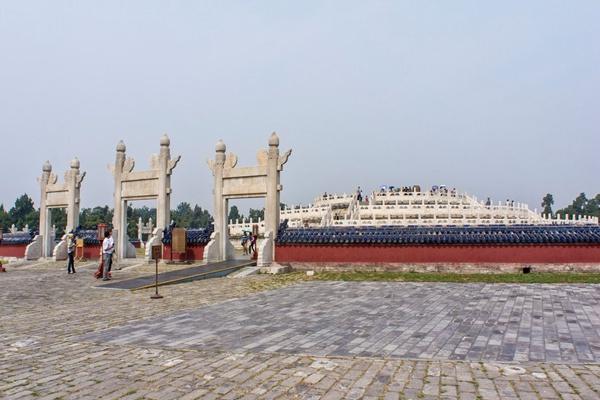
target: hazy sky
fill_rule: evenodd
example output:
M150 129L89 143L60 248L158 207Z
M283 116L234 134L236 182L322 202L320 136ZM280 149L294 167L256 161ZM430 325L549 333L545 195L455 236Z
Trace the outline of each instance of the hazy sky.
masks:
M600 191L600 1L370 1L205 2L195 1L0 1L0 203L10 206L17 195L28 192L39 202L37 180L44 160L49 159L60 178L76 154L87 174L82 193L83 207L112 203L112 177L105 166L114 161L114 150L119 138L124 140L139 169L147 167L150 154L159 150L159 138L165 131L171 136L172 152L183 157L172 178L173 207L182 200L212 209L212 177L204 161L214 155L214 144L220 137L239 158L239 165L254 165L256 150L266 146L270 132L278 131L282 150L294 148L282 178L282 200L289 204L308 203L320 192L350 192L358 185L370 190L380 185L445 184L484 198L513 199L538 207L544 193L553 193L559 206L569 203L581 190L592 196Z

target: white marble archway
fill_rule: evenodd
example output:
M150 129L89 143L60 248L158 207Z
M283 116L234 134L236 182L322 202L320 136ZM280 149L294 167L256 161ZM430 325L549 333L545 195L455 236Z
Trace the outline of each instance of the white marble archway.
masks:
M272 262L274 255L274 247L273 243L279 224L280 200L280 192L282 188L280 181L280 174L291 153L290 149L281 156L279 152L279 138L275 132L270 136L268 149L261 149L257 155L257 165L252 167L237 167L237 156L232 153L226 154L226 145L220 140L216 146L215 160L207 160L214 177L214 222L215 230L211 242L206 246L204 258L209 261L220 261L233 258L233 247L229 241L227 225L227 214L230 199L249 198L265 198L265 238L259 246L259 265L266 265Z
M160 151L158 155L152 155L150 162L150 169L145 171L134 171L135 162L133 158L126 158L126 146L121 140L116 147L116 155L115 164L110 167L114 177L115 186L114 197L113 235L116 247L116 252L118 259L122 259L135 257L135 250L129 242L127 232L127 202L137 200L157 200L157 215L154 241L160 241L163 229L170 223L170 213L171 185L170 180L172 172L180 160L181 155L171 159L170 150L170 140L166 134L160 138Z
M79 224L80 194L81 185L86 173L80 171L80 164L79 159L75 158L71 161L70 168L65 174L63 183L57 183L58 177L52 171L52 167L49 161L44 164L42 170L42 174L38 181L40 184L41 193L39 227L39 235L26 251L26 258L35 258L35 254L39 252L39 256L44 258L53 256L54 248L51 219L51 210L54 208L65 208L67 216L66 229L67 232L76 228Z

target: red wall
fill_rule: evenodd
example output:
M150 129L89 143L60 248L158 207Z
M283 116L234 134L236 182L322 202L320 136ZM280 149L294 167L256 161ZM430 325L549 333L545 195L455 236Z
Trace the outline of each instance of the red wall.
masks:
M25 255L25 251L28 244L12 244L8 245L4 244L0 244L0 257L14 257L23 258ZM99 258L100 244L96 245L84 245L84 258L90 260L94 260ZM76 254L79 255L79 253Z
M84 245L84 258L88 260L94 260L99 259L101 246L100 244L95 245L91 245L88 244ZM79 255L79 252L75 254Z
M0 244L0 257L4 256L5 257L10 257L25 258L25 251L28 244Z
M583 263L600 263L600 245L499 245L495 246L485 245L412 245L408 246L376 245L277 245L275 252L275 261L280 262L308 262L407 263L438 263L442 262L455 263Z
M190 246L189 244L186 248L186 253L173 253L173 260L179 261L196 260L203 260L204 245L196 245ZM171 260L171 245L165 244L163 247L163 259L167 260Z

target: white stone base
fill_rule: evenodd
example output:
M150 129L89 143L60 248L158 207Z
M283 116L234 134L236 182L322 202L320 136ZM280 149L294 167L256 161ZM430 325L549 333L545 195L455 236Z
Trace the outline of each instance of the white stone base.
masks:
M42 257L42 253L43 237L40 235L36 235L31 243L26 247L25 254L25 260L36 260Z
M292 267L288 265L282 265L274 263L269 266L260 268L260 272L262 273L269 274L282 274L292 272Z
M54 261L59 261L66 260L68 256L67 253L67 240L63 239L54 247L52 257Z
M267 267L272 264L273 260L273 233L269 231L265 234L265 238L258 244L258 248L257 267Z
M158 245L162 245L162 233L159 228L155 228L152 234L152 235L147 241L145 245L145 250L144 252L146 261L151 261L152 255L152 246ZM135 251L135 246L134 249Z
M207 244L204 248L203 256L203 260L209 262L215 262L219 261L219 245L218 241L219 236L217 232L213 232L210 237L211 240Z

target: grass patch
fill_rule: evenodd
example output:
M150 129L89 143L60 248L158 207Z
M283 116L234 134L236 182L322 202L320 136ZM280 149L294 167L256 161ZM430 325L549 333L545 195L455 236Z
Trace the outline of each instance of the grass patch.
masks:
M410 272L319 272L306 280L341 281L393 281L416 282L445 282L468 283L596 283L600 283L600 273L537 273L533 272L528 274L516 273L506 273L492 274L474 273L476 274Z
M260 291L274 289L290 285L299 281L308 280L311 278L307 277L305 272L292 272L290 273L275 275L259 274L248 281L248 286L254 291Z

